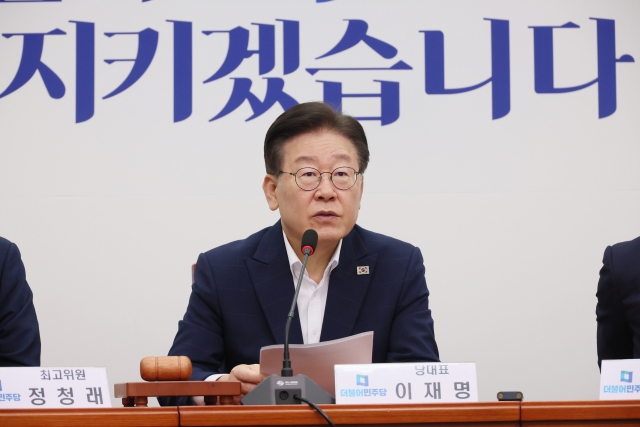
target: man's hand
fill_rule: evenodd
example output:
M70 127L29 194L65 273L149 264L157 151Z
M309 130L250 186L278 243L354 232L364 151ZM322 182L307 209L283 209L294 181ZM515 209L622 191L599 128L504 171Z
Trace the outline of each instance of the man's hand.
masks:
M233 404L240 405L240 399L255 388L266 376L260 373L260 364L244 365L245 364L234 367L228 375L224 375L217 380L220 381L241 381L241 395L232 397L226 396L220 396L220 405L226 405Z

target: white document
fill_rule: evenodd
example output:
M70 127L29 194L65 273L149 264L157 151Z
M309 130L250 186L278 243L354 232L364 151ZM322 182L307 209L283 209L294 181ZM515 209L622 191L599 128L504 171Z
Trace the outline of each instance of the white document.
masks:
M365 404L404 403L408 404L425 403L453 403L478 402L476 367L475 363L444 363L416 362L412 363L385 363L362 365L335 365L336 404Z
M289 348L291 363L294 375L303 374L310 378L331 395L335 396L335 387L334 364L370 364L372 360L373 332L370 331L336 340L304 345L300 344L290 344ZM283 345L274 345L261 348L260 355L260 365L261 373L267 375L280 375L282 369L283 355Z
M0 369L0 410L8 408L90 408L111 407L110 392L105 368L87 367L9 367Z
M603 360L601 366L601 376L599 396L600 400L636 400L640 399L640 359L623 359L621 360Z

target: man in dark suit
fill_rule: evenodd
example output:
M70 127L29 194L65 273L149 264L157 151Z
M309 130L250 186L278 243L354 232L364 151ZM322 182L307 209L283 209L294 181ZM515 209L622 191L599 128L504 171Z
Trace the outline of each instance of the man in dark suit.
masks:
M276 224L242 240L227 244L200 255L196 267L190 302L169 354L189 356L193 364L192 380L241 380L243 396L265 377L259 372L259 349L264 346L283 343L285 325L300 270L302 256L300 252L302 233L311 228L318 232L319 239L316 251L309 259L290 332L290 343L310 343L336 339L367 331L374 331L373 362L439 361L429 305L423 260L419 249L409 244L365 230L356 225L363 189L363 173L368 165L369 153L364 129L355 119L335 111L324 103L299 104L285 112L272 124L265 137L264 154L267 174L262 185L270 209L279 211L281 218ZM186 404L186 400L165 399L162 404Z
M596 309L597 321L597 337L598 365L603 360L640 358L640 237L631 241L619 243L606 248L599 280L597 294L598 301Z
M40 366L41 346L38 321L33 303L33 296L30 288L26 280L25 270L17 246L0 236L0 367L21 366Z

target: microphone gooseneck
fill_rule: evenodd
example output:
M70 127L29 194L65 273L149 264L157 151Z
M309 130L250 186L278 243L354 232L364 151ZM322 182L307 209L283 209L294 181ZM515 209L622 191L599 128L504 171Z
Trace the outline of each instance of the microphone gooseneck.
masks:
M289 350L289 331L292 319L293 319L300 289L309 256L313 254L317 245L318 239L318 235L316 231L312 229L308 229L303 233L301 244L301 250L304 255L304 257L298 279L294 296L285 327L284 348L283 367L281 373L281 377L293 377L293 372L291 365Z

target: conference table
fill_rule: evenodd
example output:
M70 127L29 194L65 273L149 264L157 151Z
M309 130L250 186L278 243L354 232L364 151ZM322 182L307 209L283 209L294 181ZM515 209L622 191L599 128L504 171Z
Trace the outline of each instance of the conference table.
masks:
M404 426L455 427L478 426L486 427L583 426L640 426L640 401L584 401L556 402L488 402L457 404L380 405L320 405L336 425L397 427ZM327 425L325 420L314 410L305 405L276 406L226 406L192 407L77 409L0 409L0 427L45 427L80 426L141 427L164 426L168 427L187 426L304 426Z

